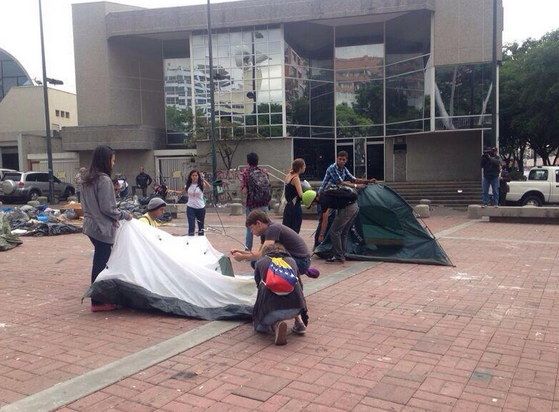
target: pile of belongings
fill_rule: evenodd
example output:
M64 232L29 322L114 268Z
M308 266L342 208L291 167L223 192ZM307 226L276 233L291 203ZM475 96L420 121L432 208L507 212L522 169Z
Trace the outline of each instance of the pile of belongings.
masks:
M118 202L118 206L120 210L125 211L132 214L135 219L138 219L147 212L147 205L150 198L142 198L138 199L135 195L133 199L126 199ZM172 216L170 212L165 212L163 216L156 221L159 223L166 223L172 221ZM147 202L144 200L147 199Z
M257 294L253 276L235 276L229 258L214 249L205 236L193 236L175 237L159 229L144 224L136 220L122 222L117 232L114 245L106 268L86 292L85 296L104 303L110 303L138 309L156 309L167 313L207 320L228 319L250 319Z
M4 213L0 213L0 251L6 251L14 248L23 243L16 234L11 234L10 226L7 218Z
M82 233L82 228L68 223L67 221L77 219L77 215L73 209L69 207L63 214L58 210L49 208L45 205L35 207L27 205L19 208L11 209L4 209L6 220L8 221L10 230L12 234L24 236L51 236L78 233Z

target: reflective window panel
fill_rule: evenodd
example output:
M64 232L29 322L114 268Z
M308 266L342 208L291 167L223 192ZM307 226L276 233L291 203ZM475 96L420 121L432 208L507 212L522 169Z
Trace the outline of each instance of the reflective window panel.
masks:
M307 166L305 173L301 175L303 179L312 180L322 180L328 166L333 163L335 156L335 145L333 140L328 140L306 139L296 138L293 139L294 151L294 158L304 158Z

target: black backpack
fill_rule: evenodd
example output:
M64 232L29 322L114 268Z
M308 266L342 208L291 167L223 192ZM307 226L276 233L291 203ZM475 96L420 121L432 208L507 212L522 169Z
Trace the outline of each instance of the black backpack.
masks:
M338 185L331 185L326 188L320 196L320 200L322 205L324 209L343 209L352 203L357 202L358 195L357 191L353 189L346 186Z
M264 206L268 205L271 199L271 191L269 179L268 175L258 168L253 168L255 169L249 170L248 187L248 195L251 201L251 203L259 205Z

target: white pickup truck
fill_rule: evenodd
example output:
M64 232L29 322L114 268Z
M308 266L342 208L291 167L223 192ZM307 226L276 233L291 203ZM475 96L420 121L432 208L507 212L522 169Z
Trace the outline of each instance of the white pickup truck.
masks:
M531 168L527 181L512 181L508 183L510 189L507 195L507 202L518 202L522 205L542 206L547 203L559 203L559 167L547 166Z

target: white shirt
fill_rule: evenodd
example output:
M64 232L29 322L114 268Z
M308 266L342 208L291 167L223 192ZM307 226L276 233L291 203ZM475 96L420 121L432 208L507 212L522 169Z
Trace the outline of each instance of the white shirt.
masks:
M187 189L188 199L187 206L193 208L197 209L201 209L205 207L205 201L203 192L198 185L193 184Z

